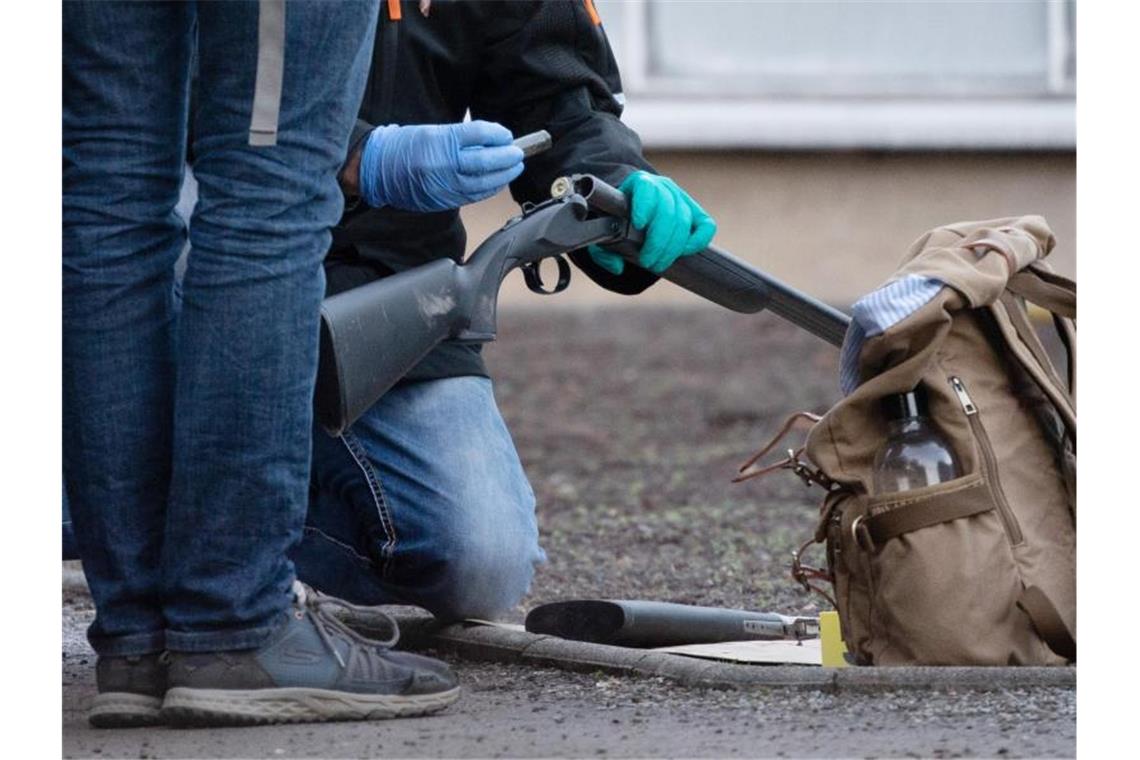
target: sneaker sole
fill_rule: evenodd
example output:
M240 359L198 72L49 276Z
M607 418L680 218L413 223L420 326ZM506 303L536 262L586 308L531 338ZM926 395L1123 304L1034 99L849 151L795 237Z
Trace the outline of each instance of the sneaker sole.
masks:
M161 716L169 724L179 726L241 726L286 723L363 720L375 720L424 715L440 711L456 701L460 693L459 687L439 693L412 695L377 695L308 688L283 688L248 690L203 689L176 687L169 690L162 705Z
M124 692L99 693L93 700L88 715L88 719L91 725L98 728L127 728L160 725L162 721L160 710L163 704L163 698Z

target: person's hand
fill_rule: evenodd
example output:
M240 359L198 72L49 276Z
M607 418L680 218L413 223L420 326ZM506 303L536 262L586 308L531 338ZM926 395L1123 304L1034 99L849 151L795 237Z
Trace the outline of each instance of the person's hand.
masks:
M366 139L360 162L359 175L360 195L367 204L374 207L389 206L409 211L430 212L454 209L492 196L523 172L523 151L512 144L513 136L508 129L496 123L479 120L457 124L404 126L392 125L376 128Z
M715 220L670 178L639 171L630 174L618 187L630 202L630 220L634 228L647 232L637 259L638 265L656 274L662 274L680 257L701 251L709 245L717 230ZM588 249L593 261L616 276L624 271L625 259L596 245Z

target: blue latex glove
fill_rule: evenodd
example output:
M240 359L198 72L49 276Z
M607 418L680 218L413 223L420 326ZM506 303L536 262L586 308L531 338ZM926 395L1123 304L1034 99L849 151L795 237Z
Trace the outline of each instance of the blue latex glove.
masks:
M359 183L361 196L368 205L375 207L390 206L410 211L430 212L454 209L492 196L523 172L523 151L512 144L513 134L500 124L484 121L440 125L391 125L377 128L369 134L361 158Z
M637 259L637 264L656 274L660 274L670 267L678 258L701 251L711 243L717 229L715 220L671 179L643 171L638 171L629 175L618 187L629 199L631 211L630 220L635 229L645 230L646 235ZM624 272L625 259L596 245L588 249L592 258L599 266L616 275Z

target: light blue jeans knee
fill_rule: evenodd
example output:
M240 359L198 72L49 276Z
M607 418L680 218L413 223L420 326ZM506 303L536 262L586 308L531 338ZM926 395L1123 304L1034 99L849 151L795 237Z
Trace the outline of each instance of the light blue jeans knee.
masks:
M361 604L400 603L424 607L441 619L490 618L514 607L529 590L536 565L546 560L538 541L534 495L493 396L491 380L480 377L458 377L404 384L394 388L338 439L315 431L309 513L302 543L293 556L299 578L328 593Z

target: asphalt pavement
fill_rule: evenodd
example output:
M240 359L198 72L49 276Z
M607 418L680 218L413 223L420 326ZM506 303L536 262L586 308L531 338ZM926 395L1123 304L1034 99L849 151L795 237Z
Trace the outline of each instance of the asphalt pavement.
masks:
M731 689L690 688L663 677L578 673L545 667L472 662L449 657L465 689L460 701L436 716L371 723L311 724L270 727L211 729L91 729L86 722L86 705L94 694L94 659L82 634L92 615L89 605L74 595L63 604L63 757L78 758L487 757L1074 757L1076 690L1070 687L849 690L759 687Z

